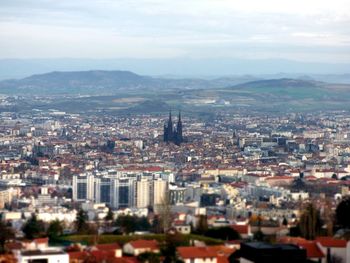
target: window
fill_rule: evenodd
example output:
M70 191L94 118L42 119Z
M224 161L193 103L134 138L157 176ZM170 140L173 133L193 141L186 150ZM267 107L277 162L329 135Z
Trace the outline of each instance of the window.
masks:
M83 182L85 183L77 183L77 199L86 199L87 197L87 183Z

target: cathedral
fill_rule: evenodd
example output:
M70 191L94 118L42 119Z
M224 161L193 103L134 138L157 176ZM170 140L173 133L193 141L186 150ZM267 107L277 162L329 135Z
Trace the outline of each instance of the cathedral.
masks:
M183 141L182 128L181 114L179 111L179 115L177 125L174 127L172 120L172 116L170 111L169 116L169 118L167 124L164 124L164 142L171 142L177 145L179 145L184 142Z

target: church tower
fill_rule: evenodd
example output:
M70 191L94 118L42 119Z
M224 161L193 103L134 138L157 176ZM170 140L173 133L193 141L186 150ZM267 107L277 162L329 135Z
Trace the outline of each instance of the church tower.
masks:
M169 117L168 122L164 124L164 129L163 127L164 133L163 138L164 142L171 142L176 144L177 145L181 145L179 144L183 143L182 126L181 113L180 111L177 124L175 128L172 121L172 114L170 110L169 115Z
M170 110L169 115L169 117L167 127L167 131L168 141L172 141L174 137L173 125L172 120L172 114Z
M183 141L182 129L181 112L179 111L178 121L176 129L176 133L175 144L180 145Z

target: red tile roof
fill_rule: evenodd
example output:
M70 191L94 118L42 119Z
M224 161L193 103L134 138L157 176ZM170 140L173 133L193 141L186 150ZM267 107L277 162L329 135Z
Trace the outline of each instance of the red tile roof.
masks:
M76 252L68 252L69 257L70 261L73 260L83 260L87 258L88 256L88 252L84 251L80 251Z
M0 262L7 263L13 263L17 262L17 258L12 254L2 254L4 255L0 255Z
M100 250L96 250L94 251L89 251L91 252L86 251L76 252L68 252L69 257L70 261L74 260L83 261L87 260L91 260L94 262L106 262L110 263L117 262L122 262L118 260L121 258L116 258L115 255L114 251L110 250L111 251ZM134 262L132 261L124 261L127 262Z
M331 237L319 237L315 239L317 240L316 241L320 243L323 247L339 247L337 248L343 247L343 248L347 246L347 243L348 241L340 239L336 239Z
M207 247L178 247L177 250L179 254L182 259L186 259L205 258L213 258L217 257L217 253Z
M317 180L317 177L313 176L309 175L311 176L305 176L304 178L309 181L312 180Z
M299 243L298 245L305 249L306 249L307 253L307 258L321 258L325 257L324 253L322 251L318 246L316 242L312 241L307 241L309 242Z
M162 168L158 166L151 166L147 167L144 169L145 171L154 172L158 172L163 171L163 168Z
M316 241L309 241L303 238L297 237L284 237L279 239L279 242L284 243L289 243L297 245L303 248L307 251L307 258L321 258L325 257L324 253L322 251L319 246L318 246Z
M159 249L158 242L155 240L134 240L136 241L131 241L130 244L135 248L147 248L154 249Z
M217 255L223 257L227 257L227 258L237 249L232 248L222 245L219 245L215 246L208 246L207 248L212 251L216 253Z
M100 250L90 251L91 258L92 256L97 262L101 262L109 260L112 260L116 258L115 255L114 251L110 250L111 251Z
M232 187L241 188L245 187L248 183L244 182L235 182L237 183L232 183L230 184Z
M286 237L282 237L277 240L282 243L287 243L296 244L300 242L307 242L307 240L301 237L294 237L284 236Z
M121 263L139 263L139 262L136 257L133 257L125 256L121 258L118 258L116 261L116 262Z
M121 249L120 245L117 243L112 243L110 244L100 244L95 246L96 249L101 250L114 250Z
M32 241L38 244L47 244L49 242L49 238L37 238Z
M231 225L232 228L240 234L248 234L249 232L249 225L239 225L235 224L237 225Z
M23 248L23 247L22 243L17 241L12 241L14 242L9 242L5 243L5 245L6 249L11 251L12 250L19 250Z

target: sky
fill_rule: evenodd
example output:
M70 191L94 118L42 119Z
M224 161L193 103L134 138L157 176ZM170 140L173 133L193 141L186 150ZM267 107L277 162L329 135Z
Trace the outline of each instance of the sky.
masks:
M188 58L195 59L221 58L244 59L285 59L306 62L315 62L350 63L350 0L217 0L39 0L0 0L0 59L9 58L96 58L100 59L113 58L156 59Z

